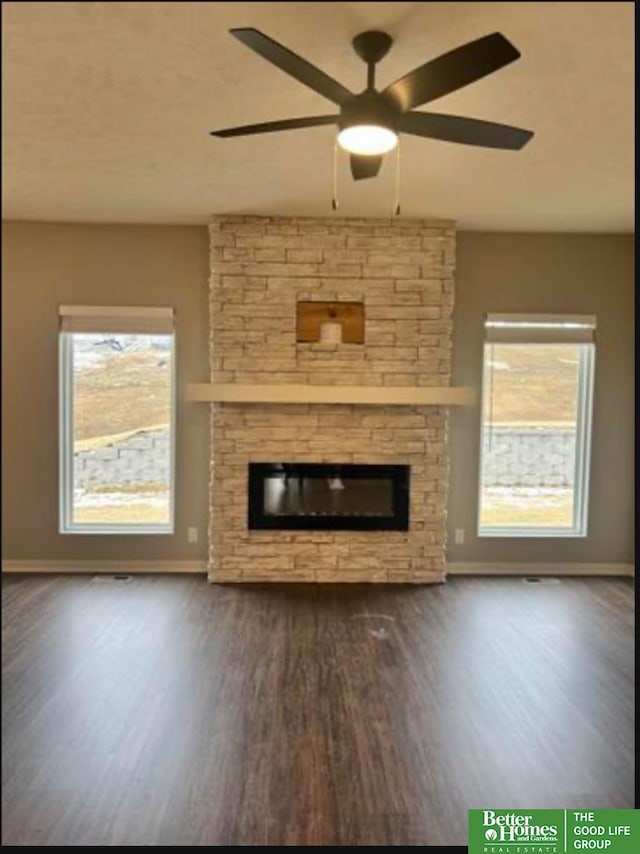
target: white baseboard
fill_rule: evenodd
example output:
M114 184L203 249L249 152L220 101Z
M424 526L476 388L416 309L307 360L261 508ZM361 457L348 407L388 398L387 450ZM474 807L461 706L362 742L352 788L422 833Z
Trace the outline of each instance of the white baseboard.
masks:
M112 574L117 573L136 574L207 574L207 561L169 561L163 560L129 561L107 560L86 561L70 560L2 560L2 574ZM450 562L447 567L447 574L454 575L496 576L612 576L635 577L635 565L619 563L550 563L488 562Z
M487 576L510 575L521 576L616 576L633 577L635 573L635 565L622 563L547 563L525 562L452 562L447 565L447 572L452 575L468 575Z
M161 560L151 561L147 560L143 561L98 560L85 561L73 560L9 560L2 560L2 572L8 574L20 573L29 574L102 574L112 574L116 573L129 574L141 573L146 574L207 574L207 563L203 561L171 561Z

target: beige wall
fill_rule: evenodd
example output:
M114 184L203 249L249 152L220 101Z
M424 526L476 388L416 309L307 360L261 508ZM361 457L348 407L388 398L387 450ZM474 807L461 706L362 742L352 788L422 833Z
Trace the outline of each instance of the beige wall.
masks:
M183 402L185 382L208 382L207 331L208 246L206 227L99 226L4 223L3 234L3 557L19 559L205 560L207 553L205 533L208 509L208 406ZM451 477L449 507L449 561L630 562L633 558L633 442L634 424L633 323L634 241L632 236L583 236L459 233L457 244L456 304L454 311L453 384L480 386L482 346L482 314L487 311L558 311L594 313L598 316L596 377L589 535L587 539L511 540L476 539L479 430L479 408L453 408L450 420ZM106 303L172 304L176 309L179 384L176 535L155 537L62 535L57 534L57 308L60 303ZM198 526L201 539L196 545L186 543L186 526ZM453 544L454 528L465 528L466 544Z
M3 557L17 559L122 560L204 560L207 552L208 414L206 405L184 403L184 392L187 381L208 381L207 327L208 240L206 227L89 226L9 222L3 224L3 410L2 439ZM176 532L173 536L120 536L62 535L58 534L57 309L60 303L165 305L175 307L177 335L178 424L176 466ZM201 540L195 545L187 543L186 527L198 526Z
M450 562L556 562L629 563L633 561L634 521L634 236L459 233L457 243L456 295L453 319L454 334L452 383L481 387L484 312L567 312L597 315L595 388L589 516L589 532L586 538L551 539L477 538L477 525L480 407L452 409L450 444L451 471L448 524ZM465 544L454 545L454 529L465 529Z

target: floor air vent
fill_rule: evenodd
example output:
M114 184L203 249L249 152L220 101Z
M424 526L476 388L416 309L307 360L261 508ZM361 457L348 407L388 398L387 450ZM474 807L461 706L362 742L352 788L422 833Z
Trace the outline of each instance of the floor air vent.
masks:
M522 580L526 583L538 583L547 585L550 584L560 584L560 579L552 577L526 577Z
M132 575L122 574L108 575L97 575L92 578L92 582L97 583L124 582L128 582L132 580Z

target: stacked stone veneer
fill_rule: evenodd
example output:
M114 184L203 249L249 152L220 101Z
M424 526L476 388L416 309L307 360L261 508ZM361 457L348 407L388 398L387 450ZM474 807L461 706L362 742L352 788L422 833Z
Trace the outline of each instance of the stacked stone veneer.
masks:
M447 475L447 408L434 406L358 405L356 392L353 405L265 404L212 404L212 446L209 580L223 582L264 580L414 582L442 581L445 573ZM211 381L216 383L378 386L446 386L450 384L451 315L454 289L455 230L451 221L431 221L221 216L211 221L210 340ZM247 482L249 461L400 463L411 465L410 528L409 532L292 531L248 531L247 526ZM301 299L365 301L365 344L296 344L296 302Z

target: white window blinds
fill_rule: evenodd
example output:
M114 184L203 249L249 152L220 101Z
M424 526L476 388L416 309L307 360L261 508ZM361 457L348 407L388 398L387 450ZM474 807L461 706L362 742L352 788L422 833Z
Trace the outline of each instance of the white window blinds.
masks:
M69 306L59 305L60 329L64 332L95 333L165 334L171 334L174 330L174 311L172 307L100 306Z
M485 316L485 338L487 342L499 343L594 343L596 320L595 315L524 314L500 314L492 313Z

